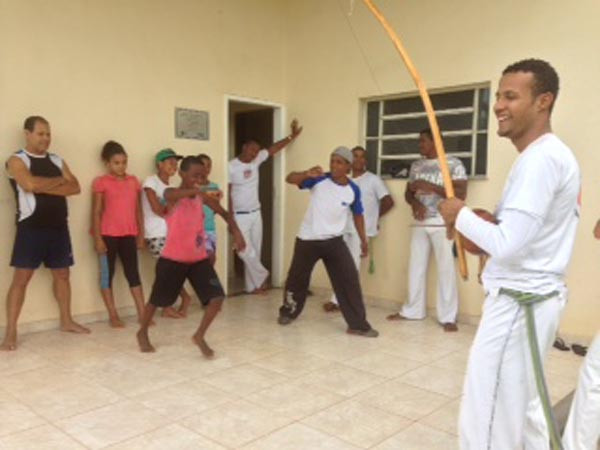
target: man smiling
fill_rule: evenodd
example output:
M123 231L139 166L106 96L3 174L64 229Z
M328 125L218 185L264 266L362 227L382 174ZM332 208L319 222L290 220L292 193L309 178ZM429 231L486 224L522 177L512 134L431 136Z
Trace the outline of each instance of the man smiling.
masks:
M454 198L443 201L439 208L447 226L455 228L491 256L482 276L486 297L480 324L470 352L460 415L460 441L462 449L548 449L549 436L537 389L543 382L543 371L533 369L536 341L543 358L553 342L562 310L566 302L566 289L563 278L571 256L579 215L580 170L572 152L551 130L550 117L559 89L558 75L547 62L528 58L505 68L499 84L494 111L498 120L498 135L510 139L519 153L508 176L501 200L495 214L498 224L488 222L475 215L461 200Z

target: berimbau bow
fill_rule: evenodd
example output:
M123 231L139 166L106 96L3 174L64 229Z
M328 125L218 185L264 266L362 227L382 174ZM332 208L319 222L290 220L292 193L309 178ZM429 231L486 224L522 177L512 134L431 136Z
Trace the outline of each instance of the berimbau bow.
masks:
M398 36L393 29L385 17L379 10L371 0L363 0L365 4L381 24L394 44L418 88L420 96L425 107L428 120L433 136L447 198L453 198L455 194L444 148L438 124L432 104L424 82L417 70ZM458 234L456 232L455 239L459 263L459 268L461 276L464 280L468 280L468 272L465 252Z

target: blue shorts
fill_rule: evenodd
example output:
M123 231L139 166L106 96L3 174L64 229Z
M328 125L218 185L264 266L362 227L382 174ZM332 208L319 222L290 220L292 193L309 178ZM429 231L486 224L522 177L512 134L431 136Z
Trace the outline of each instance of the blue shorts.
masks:
M58 228L39 228L27 226L21 226L17 225L17 230L10 265L16 268L27 269L37 269L43 262L45 267L52 269L58 269L70 267L74 264L71 242L68 226L66 224L62 227Z

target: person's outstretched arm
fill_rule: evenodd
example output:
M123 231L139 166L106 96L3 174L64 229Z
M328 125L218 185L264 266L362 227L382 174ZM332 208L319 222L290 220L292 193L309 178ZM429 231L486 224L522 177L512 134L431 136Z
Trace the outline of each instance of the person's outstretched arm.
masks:
M273 156L284 148L289 144L295 140L302 131L303 127L299 127L298 122L295 118L291 124L291 134L287 136L281 140L274 143L268 148L269 156Z

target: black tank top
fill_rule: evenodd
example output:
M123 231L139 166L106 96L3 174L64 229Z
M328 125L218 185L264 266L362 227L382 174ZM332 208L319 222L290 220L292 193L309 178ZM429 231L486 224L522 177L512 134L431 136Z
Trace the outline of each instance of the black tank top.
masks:
M25 192L16 182L13 178L9 179L16 197L17 209L16 221L18 226L29 226L39 228L58 228L66 225L68 213L66 197L55 195ZM33 176L44 177L57 177L62 176L62 160L56 155L48 153L42 157L38 157L30 155L23 150L20 150L13 155L20 158L29 168L30 172Z

